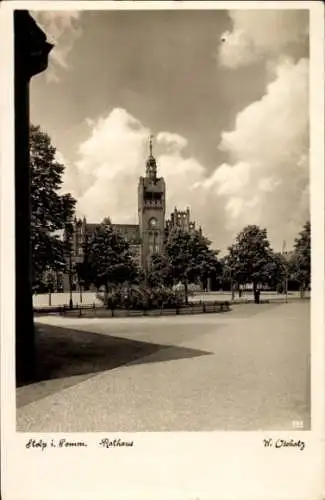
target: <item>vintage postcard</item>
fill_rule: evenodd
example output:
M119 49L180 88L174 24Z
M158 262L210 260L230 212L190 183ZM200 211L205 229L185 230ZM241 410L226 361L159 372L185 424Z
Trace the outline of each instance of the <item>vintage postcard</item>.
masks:
M321 2L212 2L118 1L4 2L1 9L1 246L2 494L4 500L91 499L223 499L317 500L325 497L324 394L324 13Z

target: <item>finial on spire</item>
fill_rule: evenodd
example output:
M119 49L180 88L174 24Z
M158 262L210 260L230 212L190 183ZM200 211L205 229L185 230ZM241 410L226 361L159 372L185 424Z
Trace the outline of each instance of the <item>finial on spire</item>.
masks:
M149 155L150 157L154 156L152 155L153 149L153 140L154 136L151 134L150 133L149 140Z

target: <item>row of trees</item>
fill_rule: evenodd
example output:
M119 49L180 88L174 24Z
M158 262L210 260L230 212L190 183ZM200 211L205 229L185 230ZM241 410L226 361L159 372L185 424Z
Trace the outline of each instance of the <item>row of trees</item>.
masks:
M220 258L219 251L211 249L211 242L198 232L189 233L179 229L171 230L165 242L163 252L152 257L151 264L146 273L138 267L133 257L128 243L112 226L109 219L105 219L85 245L85 260L74 269L81 281L98 288L104 287L107 300L110 293L125 284L146 287L150 289L170 288L177 283L183 284L185 303L188 299L188 290L191 283L205 283L210 279L218 279L219 286L239 290L246 285L251 284L255 293L262 287L266 285L280 290L284 283L293 280L298 283L303 292L310 284L310 223L306 222L295 242L294 251L288 255L274 252L268 239L266 230L253 225L245 227L238 235L225 256ZM58 233L65 229L68 235L72 228L71 223L74 213L76 201L70 194L60 194L64 166L55 160L55 149L52 145L49 136L41 131L39 127L32 126L30 137L32 176L32 256L33 260L32 275L34 291L48 285L54 272L70 271L67 255L71 255L71 239L62 240Z
M79 278L88 285L93 284L98 288L104 287L106 296L119 286L135 284L152 288L170 288L177 283L183 283L185 304L188 300L188 288L190 283L203 283L212 278L218 278L222 287L228 282L233 290L251 284L257 301L258 291L265 286L282 291L289 279L296 280L303 294L310 284L310 223L306 223L296 240L294 251L289 255L273 252L267 237L267 231L254 225L245 227L238 235L234 243L229 247L227 255L223 259L218 259L218 252L211 249L211 242L198 232L190 233L177 228L170 232L165 242L163 252L152 257L151 264L146 273L137 265L132 255L127 240L113 229L109 220L105 220L97 229L85 246L85 259L78 269Z
M86 242L84 250L85 256L83 263L78 266L78 272L80 279L88 285L93 284L98 288L103 287L107 295L114 289L119 286L135 284L147 287L151 289L162 288L170 288L180 281L184 286L185 303L188 299L188 285L198 280L203 280L221 268L217 256L217 252L210 249L210 242L198 232L190 233L180 230L174 230L170 232L164 246L163 252L152 256L149 267L146 271L139 267L131 253L128 243L118 232L114 230L109 220L107 218L95 231L91 238Z
M244 228L238 235L234 243L228 248L228 253L223 260L223 276L229 278L237 288L250 284L252 285L254 294L256 296L258 289L265 285L282 293L288 286L288 282L295 282L303 295L306 289L310 286L311 266L310 258L311 254L311 238L310 223L308 220L304 225L301 231L295 240L293 252L285 253L276 252L272 249L268 239L266 229L262 229L255 225L251 225Z

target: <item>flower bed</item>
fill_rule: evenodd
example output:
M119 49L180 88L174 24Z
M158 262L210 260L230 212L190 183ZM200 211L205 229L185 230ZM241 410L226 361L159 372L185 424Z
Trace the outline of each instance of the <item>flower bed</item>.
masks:
M122 288L114 290L106 294L103 292L99 292L96 297L98 301L102 302L103 306L109 309L145 310L160 309L173 308L177 308L184 304L184 295L182 292L163 287L157 288L147 288L134 286L129 288Z

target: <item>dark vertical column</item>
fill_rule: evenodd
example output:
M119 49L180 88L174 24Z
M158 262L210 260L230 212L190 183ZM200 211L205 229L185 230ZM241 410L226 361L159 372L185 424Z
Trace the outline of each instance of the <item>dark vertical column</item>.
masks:
M33 377L33 370L35 366L34 348L33 309L32 304L31 273L30 230L30 179L29 156L29 81L24 73L24 67L20 63L19 53L15 52L15 179L15 217L16 231L15 238L16 260L16 367L17 381L27 381Z
M16 285L16 373L17 383L27 382L33 379L35 372L35 348L33 318L31 270L31 241L30 236L31 214L31 180L29 150L29 82L31 77L47 68L47 57L52 46L46 42L46 36L39 28L27 11L14 11L14 74L15 87L14 91L15 123L15 217Z

